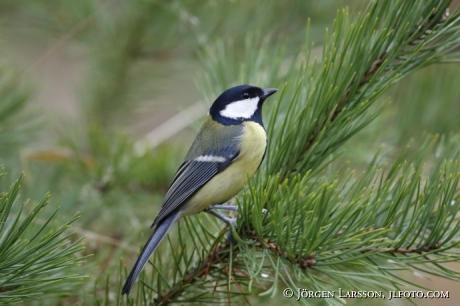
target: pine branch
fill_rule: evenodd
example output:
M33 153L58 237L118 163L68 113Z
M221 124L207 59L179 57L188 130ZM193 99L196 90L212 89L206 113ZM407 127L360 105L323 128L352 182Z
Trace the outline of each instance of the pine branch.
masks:
M367 252L380 253L388 253L393 255L398 254L402 254L402 255L415 253L417 254L421 254L431 252L440 249L439 246L435 245L429 245L421 248L400 248L402 247L394 248L378 248L362 251L363 253Z
M181 296L183 292L183 288L193 284L200 278L205 278L208 274L211 269L216 269L216 264L228 262L230 254L230 248L237 252L237 248L229 242L227 241L218 244L219 240L216 240L216 242L210 253L201 261L197 267L190 270L186 272L182 280L178 283L177 283L170 289L163 291L161 295L155 302L159 305L165 306L174 301Z

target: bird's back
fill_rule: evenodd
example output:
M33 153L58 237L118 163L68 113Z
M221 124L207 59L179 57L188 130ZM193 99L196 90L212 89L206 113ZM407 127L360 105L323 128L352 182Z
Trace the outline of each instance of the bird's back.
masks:
M215 204L220 204L224 203L233 197L244 188L248 181L248 179L252 177L262 161L265 153L267 141L265 129L260 124L249 121L243 123L243 128L242 133L238 136L240 139L240 152L232 167L227 168L213 177L207 184L202 187L184 203L183 214L194 214L202 211L209 206Z

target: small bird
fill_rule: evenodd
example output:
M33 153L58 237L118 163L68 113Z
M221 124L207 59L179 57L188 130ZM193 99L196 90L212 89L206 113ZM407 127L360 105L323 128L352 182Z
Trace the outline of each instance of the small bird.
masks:
M177 172L165 197L161 210L152 225L154 231L142 251L127 279L122 290L122 294L129 294L135 281L150 257L175 221L183 216L204 212L211 214L224 221L230 226L236 226L236 221L218 213L213 209L237 210L237 206L220 204L229 200L241 191L259 167L265 155L267 144L267 138L262 119L262 105L266 99L278 90L273 88L263 89L248 85L240 85L227 90L218 97L210 108L207 118Z

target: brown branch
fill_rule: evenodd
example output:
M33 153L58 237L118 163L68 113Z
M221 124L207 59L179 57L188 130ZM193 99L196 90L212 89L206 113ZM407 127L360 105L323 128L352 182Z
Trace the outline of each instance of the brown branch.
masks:
M409 248L405 247L391 248L373 248L362 251L362 253L373 252L388 253L393 255L400 254L421 254L433 251L439 249L440 245L438 242L437 244L433 245L424 246L419 248Z
M14 290L20 287L21 286L16 285L14 286L4 286L0 287L0 293L2 293Z
M238 254L238 248L234 248L235 245L226 240L224 243L217 243L217 239L209 255L203 260L199 266L188 271L185 275L182 280L175 284L171 289L163 291L159 299L155 299L156 305L164 306L176 300L183 292L184 286L193 284L200 278L205 278L211 270L217 270L222 269L217 264L228 261L230 254L230 249L233 248L233 258ZM283 251L276 243L263 238L259 237L253 229L245 234L255 241L254 246L263 250L269 250L279 257L283 258L293 265L296 265L303 269L311 268L317 265L316 255L313 253L307 256L303 256L298 254L289 255L287 251ZM361 251L361 253L388 253L393 255L400 254L404 255L409 254L421 254L433 251L439 249L440 243L434 245L430 245L418 248L401 247L395 248L371 248ZM243 276L249 279L250 275L236 267L233 267ZM237 286L242 293L243 291L238 283ZM343 231L338 231L337 236L341 235ZM220 278L219 274L214 291ZM230 272L226 269L226 275Z
M183 293L182 288L187 285L191 285L196 282L199 278L205 278L211 270L215 270L222 269L216 265L226 261L230 258L230 249L233 248L233 256L235 257L238 252L238 248L233 247L237 245L232 244L228 241L218 244L215 243L211 250L210 254L204 258L199 266L186 272L182 280L177 283L170 289L163 291L160 297L155 300L155 304L164 306L168 305L176 299ZM249 236L256 241L255 246L260 249L272 251L276 255L285 259L289 262L298 266L303 269L309 268L316 265L316 260L314 260L314 254L311 254L307 257L296 255L293 257L288 255L286 251L283 252L276 244L265 239L260 239L254 231L250 231ZM251 278L248 274L238 269L243 277ZM242 290L238 285L236 286L241 290Z
M181 295L183 291L182 288L186 285L191 285L196 282L200 278L205 278L209 274L210 270L217 270L218 268L216 265L228 259L230 255L230 249L234 246L228 241L219 244L217 239L210 252L201 262L197 267L192 269L185 273L185 275L182 280L175 284L171 289L163 291L160 297L155 301L157 305L165 306L172 302ZM233 254L236 255L238 250L235 247Z
M380 68L384 61L387 54L387 52L383 52L371 65L369 69L363 75L359 82L360 87L368 82L371 76ZM316 140L322 130L323 130L327 123L327 121L322 122L324 123L319 123L313 130L308 140L297 161L292 164L296 164L307 152L311 147ZM335 121L339 115L343 111L343 107L348 98L349 98L350 92L353 86L351 84L345 92L341 97L338 102L329 121L331 123ZM284 181L289 172L289 168L293 167L288 164L282 171L280 177L280 182ZM296 170L294 168L291 172Z
M367 83L369 81L370 77L374 75L381 66L385 59L388 52L384 52L375 60L374 60L369 69L363 75L359 82L360 87ZM329 121L330 123L334 122L342 111L345 103L349 97L351 89L352 89L352 85L350 85L342 96L337 104ZM324 122L314 130L302 152L301 155L302 156L307 152L314 142L318 136L320 131L323 129L327 122Z
M294 256L290 256L286 251L283 252L280 247L276 245L276 243L270 241L262 238L262 239L258 237L254 230L250 232L253 239L256 240L255 246L262 249L267 249L271 251L277 255L277 256L282 257L292 264L297 265L303 269L310 268L318 264L314 258L316 254L311 254L307 257L296 254Z

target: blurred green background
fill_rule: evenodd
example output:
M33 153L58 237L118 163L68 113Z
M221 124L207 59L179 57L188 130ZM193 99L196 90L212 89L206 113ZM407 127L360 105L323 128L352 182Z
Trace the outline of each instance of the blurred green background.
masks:
M204 94L214 89L203 89L202 75L206 73L206 47L230 40L235 43L234 53L242 52L248 35L267 37L270 46L285 44L286 58L296 53L304 42L308 20L310 20L310 34L319 56L326 27L330 28L338 8L349 6L356 13L367 1L237 0L124 1L106 0L53 1L39 0L1 0L0 5L0 162L9 174L0 184L3 191L24 171L27 176L22 191L22 199L38 200L49 190L52 196L49 212L60 205L59 218L67 219L78 211L82 217L72 226L78 237L85 236L86 254L93 254L81 268L80 273L90 276L77 297L69 298L69 303L91 300L93 290L102 294L104 284L94 282L116 270L121 259L130 267L150 231L149 227L161 204L169 183L191 142L212 99ZM354 168L363 169L382 144L389 155L406 146L410 139L421 139L424 132L446 134L460 132L460 81L458 66L449 64L428 67L396 84L381 98L387 103L381 115L369 126L346 143L341 159L350 161ZM427 281L426 285L439 290L452 290L459 284ZM155 149L137 152L146 134L155 142Z

